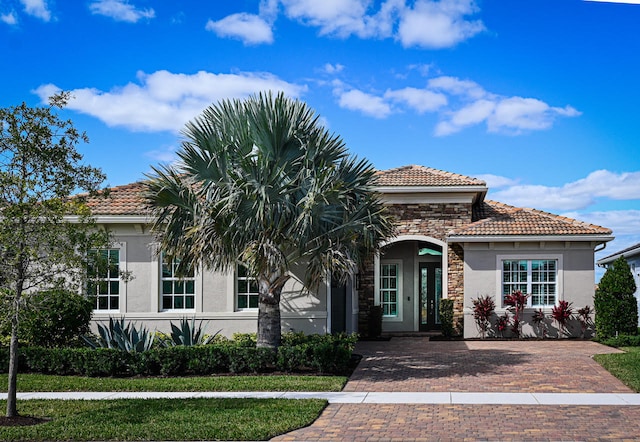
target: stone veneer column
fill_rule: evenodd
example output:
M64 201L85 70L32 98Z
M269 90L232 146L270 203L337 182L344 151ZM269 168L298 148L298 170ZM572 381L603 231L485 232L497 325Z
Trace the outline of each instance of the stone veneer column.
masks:
M453 300L454 322L454 326L457 332L463 333L464 307L464 250L458 243L449 244L448 253L448 286L447 288L448 298Z

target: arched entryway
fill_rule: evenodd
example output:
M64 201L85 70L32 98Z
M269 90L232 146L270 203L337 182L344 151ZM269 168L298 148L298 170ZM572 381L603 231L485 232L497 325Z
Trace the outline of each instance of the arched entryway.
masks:
M390 332L425 331L440 329L439 308L440 300L446 295L447 279L447 244L437 239L421 235L405 235L399 236L384 244L379 255L374 258L374 303L382 308L383 316L383 331Z

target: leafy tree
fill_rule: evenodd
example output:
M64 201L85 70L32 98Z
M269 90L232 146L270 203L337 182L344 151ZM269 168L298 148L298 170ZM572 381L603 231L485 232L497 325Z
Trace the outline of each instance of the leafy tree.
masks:
M75 291L59 289L41 291L29 296L27 305L22 309L20 323L20 337L30 345L45 347L67 347L85 345L80 336L90 333L90 322L95 304L95 300Z
M20 312L30 294L37 289L58 288L65 287L78 290L85 267L86 249L106 243L106 235L96 229L82 197L70 198L71 193L82 191L94 192L105 177L98 169L81 164L82 156L75 148L78 143L88 141L86 135L77 131L70 120L62 120L57 113L67 102L69 95L64 92L51 98L49 106L30 107L25 104L0 109L0 287L10 305L3 310L11 329L7 416L16 416L16 394L17 358Z
M155 228L164 253L181 258L179 271L200 264L218 271L231 271L241 261L256 279L259 289L257 346L277 348L281 339L280 301L282 289L291 276L291 268L301 269L306 288L313 289L331 272L339 278L345 278L357 269L366 255L378 249L380 241L392 235L393 225L372 186L375 171L370 163L350 156L339 136L331 134L320 124L319 117L303 102L268 93L241 100L227 100L211 106L186 126L178 165L155 168L147 184L147 199L156 214Z
M600 340L620 334L637 334L638 320L638 312L637 301L634 295L636 285L626 259L621 256L609 266L599 282L594 298L596 335Z

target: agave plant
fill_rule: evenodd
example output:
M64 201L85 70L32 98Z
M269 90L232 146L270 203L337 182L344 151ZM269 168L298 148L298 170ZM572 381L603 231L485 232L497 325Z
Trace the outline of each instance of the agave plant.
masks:
M187 318L181 318L179 326L177 326L171 322L171 341L169 341L169 345L179 346L180 345L185 346L204 345L210 343L219 333L219 331L212 335L208 336L203 333L202 326L202 320L196 327L195 318L192 317L191 324Z
M124 316L118 320L114 320L114 318L109 318L109 324L108 328L98 323L98 328L99 336L95 339L90 338L83 336L84 341L92 348L110 348L128 352L130 353L147 351L151 349L154 341L154 334L149 332L144 326L137 330L135 323L126 323Z

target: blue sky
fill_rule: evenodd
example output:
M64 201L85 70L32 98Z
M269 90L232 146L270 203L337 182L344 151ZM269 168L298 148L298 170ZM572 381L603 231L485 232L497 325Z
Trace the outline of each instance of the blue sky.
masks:
M329 129L341 135L352 153L369 158L378 169L418 164L486 179L490 187L489 198L518 206L534 207L613 228L616 238L599 257L640 241L640 129L638 106L640 99L640 6L637 1L621 2L570 0L505 1L501 0L261 0L205 1L97 0L0 0L0 107L25 102L35 106L57 89L72 91L75 98L64 113L91 138L91 143L80 148L88 162L105 170L110 186L140 180L154 163L172 161L182 125L211 103L224 98L241 98L265 89L281 90L305 101L320 114Z

